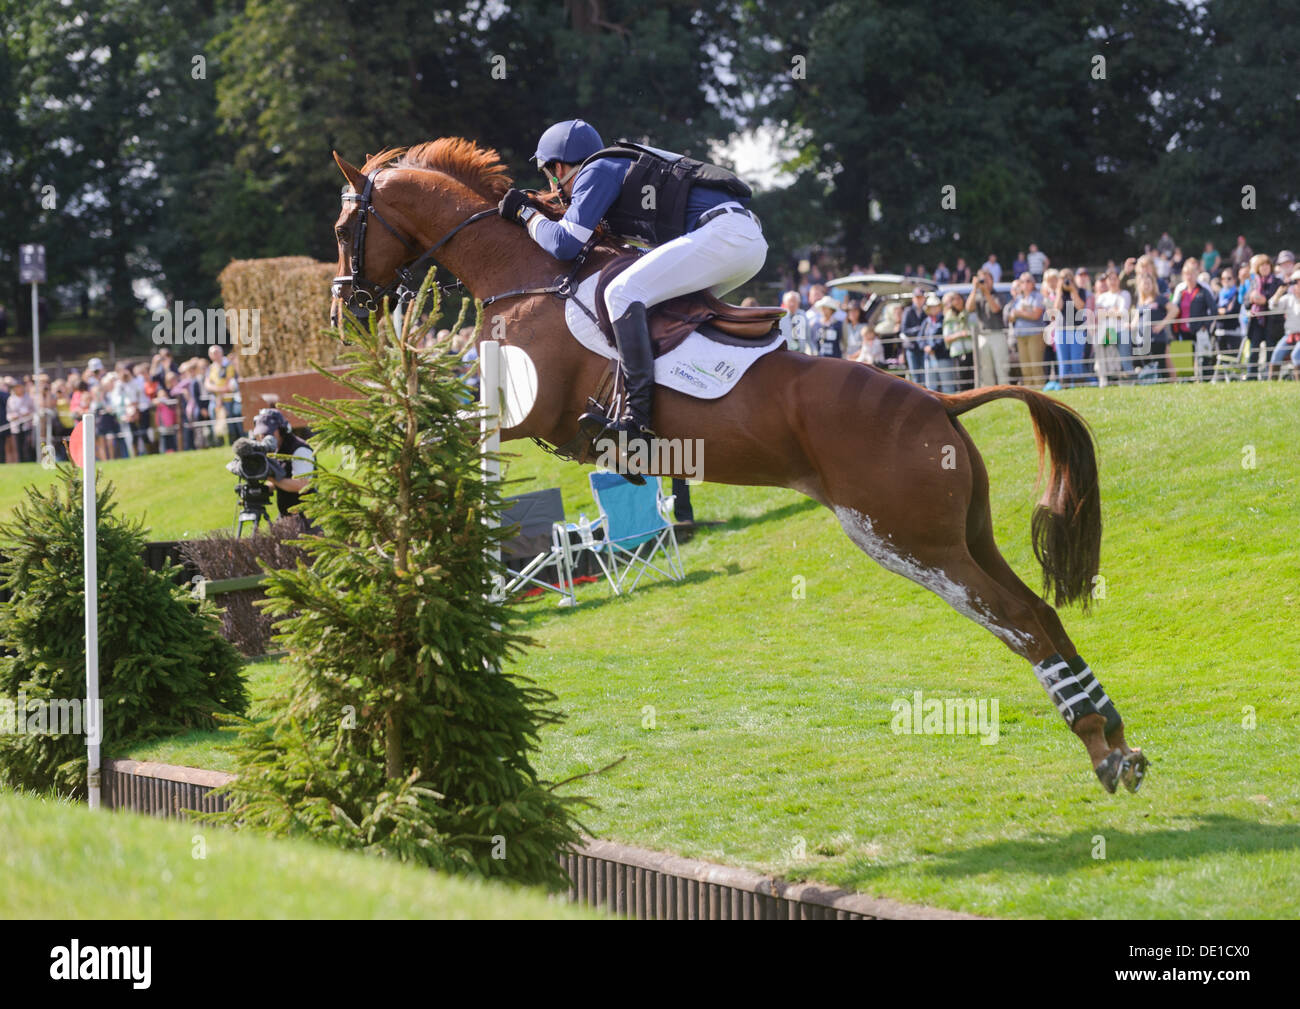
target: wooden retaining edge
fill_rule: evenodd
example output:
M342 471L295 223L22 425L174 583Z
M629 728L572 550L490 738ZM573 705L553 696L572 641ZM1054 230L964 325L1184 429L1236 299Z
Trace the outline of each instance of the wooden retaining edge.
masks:
M980 920L976 915L909 904L814 883L792 883L751 870L722 865L603 840L584 838L581 846L557 856L576 870L569 900L610 908L611 913L647 917L647 903L653 903L658 914L672 906L676 917L803 917L890 920ZM183 809L203 805L213 812L225 808L218 796L209 801L206 793L235 779L234 774L182 766L120 759L104 761L107 783L106 804L155 815L181 816ZM644 898L651 887L669 894L668 899L648 902ZM681 889L681 900L673 899L668 881ZM719 902L733 909L732 913L717 914ZM119 782L134 782L138 787L122 788ZM703 916L704 904L714 911Z
M236 776L229 773L176 765L171 765L153 762L143 762L126 759L104 760L105 767L115 773L132 775L201 786L208 788L215 788L233 781Z
M207 770L131 760L106 760L102 766L102 799L107 808L130 810L145 814L178 819L187 819L189 809L207 813L220 812L225 806L224 797L214 794L213 790L232 779L233 775Z
M982 920L976 915L903 903L812 883L791 883L747 869L721 865L612 842L587 838L577 854L677 878L794 903L811 904L868 918L890 920Z

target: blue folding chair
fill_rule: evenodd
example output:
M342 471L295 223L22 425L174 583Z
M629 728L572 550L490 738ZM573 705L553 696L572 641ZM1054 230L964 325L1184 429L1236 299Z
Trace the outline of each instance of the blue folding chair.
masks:
M616 472L596 471L589 474L589 484L601 517L591 527L603 535L584 548L593 552L615 595L633 591L645 573L651 571L666 579L680 581L684 576L671 516L674 498L663 494L660 479L652 478L640 486L633 485Z

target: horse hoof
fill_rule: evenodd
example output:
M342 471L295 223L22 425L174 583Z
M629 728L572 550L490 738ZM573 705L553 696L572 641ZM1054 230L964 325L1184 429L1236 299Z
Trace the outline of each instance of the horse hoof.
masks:
M1116 747L1094 769L1099 780L1108 793L1115 793L1119 782L1124 763L1124 753Z
M1129 792L1136 793L1143 783L1149 764L1148 759L1140 749L1133 749L1123 757L1120 773L1120 779Z

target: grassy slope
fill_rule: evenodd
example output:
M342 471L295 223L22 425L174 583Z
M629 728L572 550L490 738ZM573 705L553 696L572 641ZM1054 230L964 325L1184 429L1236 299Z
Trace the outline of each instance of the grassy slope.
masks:
M29 797L0 794L0 867L6 884L0 890L0 918L118 919L267 918L279 919L432 918L587 918L598 916L539 893L444 876L416 868L300 842L275 841L125 813L107 814ZM205 857L195 858L200 836Z
M1106 531L1101 568L1107 591L1093 615L1063 614L1068 627L1156 764L1141 795L1106 796L1026 664L925 591L877 567L852 546L826 512L789 491L708 486L696 489L697 515L730 523L701 534L686 549L687 584L611 599L600 585L580 589L581 608L565 613L546 601L525 604L538 644L521 669L558 693L571 720L545 737L541 768L555 778L628 756L615 771L583 786L603 804L587 821L600 836L761 868L823 878L872 892L991 914L1057 916L1300 915L1300 785L1294 772L1300 707L1286 687L1299 659L1294 509L1297 499L1295 387L1251 385L1079 390L1066 395L1091 420L1100 442ZM1027 527L1033 502L1034 448L1026 413L1015 404L994 404L964 418L990 467L999 540L1013 567L1037 584ZM1002 738L992 747L973 736L893 736L890 703L918 689L930 696L998 699ZM524 446L511 474L562 486L569 515L594 514L582 472ZM222 766L205 738L176 751L136 755ZM807 578L806 599L792 599L793 576ZM1244 707L1254 707L1257 728L1243 729ZM1247 445L1254 447L1256 469L1241 466ZM1107 858L1093 858L1101 836Z
M113 482L121 514L144 519L150 540L171 540L196 537L215 529L230 529L233 525L237 500L233 489L237 479L223 468L233 457L229 448L219 448L99 462L100 479ZM45 486L59 478L56 470L44 470L39 464L0 465L0 515L5 516L25 498L24 488L29 485Z

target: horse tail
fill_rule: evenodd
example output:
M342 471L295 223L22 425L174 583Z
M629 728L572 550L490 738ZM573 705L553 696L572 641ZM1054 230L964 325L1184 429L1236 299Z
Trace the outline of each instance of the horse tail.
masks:
M1091 599L1092 582L1098 571L1102 528L1098 468L1092 433L1083 417L1073 408L1036 390L1015 386L996 386L954 394L936 394L952 418L995 399L1016 398L1027 405L1034 425L1041 481L1045 447L1050 458L1050 469L1042 497L1035 508L1031 525L1033 549L1044 575L1044 597L1052 597L1056 606L1079 601L1086 611Z

